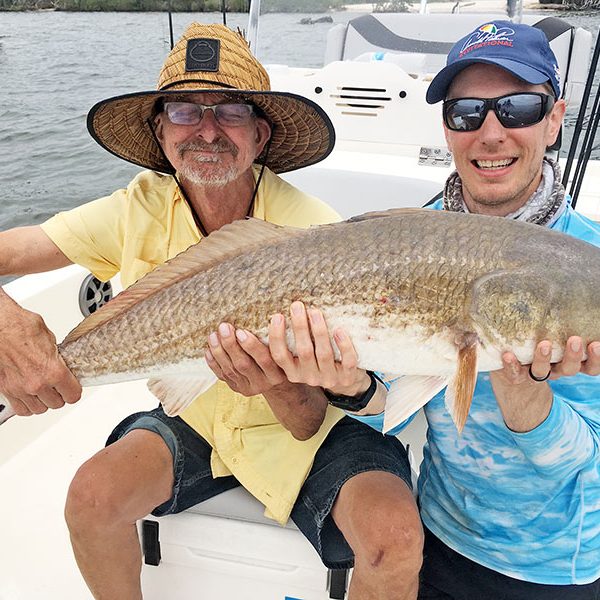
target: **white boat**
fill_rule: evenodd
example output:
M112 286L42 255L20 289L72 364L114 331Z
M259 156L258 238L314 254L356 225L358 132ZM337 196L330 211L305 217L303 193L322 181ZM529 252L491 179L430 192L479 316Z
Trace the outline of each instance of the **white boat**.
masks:
M323 163L285 175L289 181L329 202L344 216L396 206L421 206L438 193L452 168L452 158L445 146L438 107L425 104L425 90L434 73L441 67L450 44L492 15L477 14L456 15L396 14L374 16L370 14L330 30L323 68L291 68L284 65L269 65L273 88L301 93L319 103L331 116L337 132L336 149ZM36 417L10 419L0 430L0 600L80 600L91 598L72 556L63 510L68 486L78 466L103 446L107 435L123 416L158 404L142 381L87 389L80 403ZM181 514L158 519L150 517L139 524L144 550L143 586L145 599L266 600L321 600L345 597L348 572L329 572L292 523L283 528L264 517L262 506L240 487ZM41 314L60 340L91 308L95 308L121 289L117 278L105 286L75 265L52 273L23 277L4 287L24 307ZM551 41L563 74L567 72L566 97L572 107L582 101L593 39L589 31L566 29ZM600 221L599 161L590 161L578 201L579 210ZM415 473L420 462L425 422L420 415L400 438L412 447ZM522 21L533 24L543 16L524 15Z

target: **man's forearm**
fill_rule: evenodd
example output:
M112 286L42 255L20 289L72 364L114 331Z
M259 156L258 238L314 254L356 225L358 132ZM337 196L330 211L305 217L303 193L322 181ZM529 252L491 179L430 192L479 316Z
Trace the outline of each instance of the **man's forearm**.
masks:
M519 384L506 383L501 374L494 373L491 378L492 386L506 425L514 432L522 433L530 431L536 428L547 418L552 406L553 393L548 383L538 383L530 380Z
M9 338L4 336L7 334L15 335L15 328L19 325L21 318L34 314L23 308L10 296L0 287L0 338L6 344ZM17 330L17 335L20 335L18 328Z
M27 226L0 232L0 276L13 275L21 275L48 271L69 265L71 262L39 226Z
M328 403L326 398L321 388L313 387L303 384L298 384L287 382L269 390L263 394L280 423L297 439L306 440L313 436L319 429L324 419Z

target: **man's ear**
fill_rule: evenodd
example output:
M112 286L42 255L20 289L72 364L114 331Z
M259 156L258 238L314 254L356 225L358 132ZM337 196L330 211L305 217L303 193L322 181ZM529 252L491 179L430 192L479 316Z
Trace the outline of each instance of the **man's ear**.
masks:
M547 117L548 123L546 145L548 147L552 146L556 140L562 124L566 109L566 104L564 100L560 99L555 102L555 104L550 113Z
M256 117L255 122L256 126L255 135L255 139L257 146L257 152L255 158L259 156L262 152L265 146L271 135L272 131L270 124L264 119L260 117Z
M162 113L155 116L154 119L155 134L160 143L162 144L164 143L163 134L163 117Z

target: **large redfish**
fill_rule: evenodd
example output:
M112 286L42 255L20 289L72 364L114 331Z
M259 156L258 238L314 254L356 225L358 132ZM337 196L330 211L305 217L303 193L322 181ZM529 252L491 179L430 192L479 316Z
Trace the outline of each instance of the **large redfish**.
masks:
M208 335L224 320L266 339L270 315L287 310L295 299L322 310L330 329L342 326L350 333L363 368L404 375L396 385L393 406L386 407L386 428L392 427L418 409L446 385L446 403L459 430L465 425L478 372L500 368L502 352L511 350L524 365L531 362L536 343L544 338L553 341L552 361L559 361L568 336L580 335L585 343L600 339L600 248L542 227L501 218L416 209L399 209L364 215L339 223L304 229L281 227L254 219L229 224L141 279L75 328L58 347L61 355L83 386L145 378L169 414L177 414L215 381L203 358ZM9 417L8 406L0 415L0 423ZM294 351L294 340L288 335L289 348Z

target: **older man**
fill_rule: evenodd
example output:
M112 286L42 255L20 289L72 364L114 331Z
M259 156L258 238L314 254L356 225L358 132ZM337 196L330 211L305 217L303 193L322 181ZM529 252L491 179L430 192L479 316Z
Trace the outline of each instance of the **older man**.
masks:
M241 483L265 505L267 514L283 524L291 517L331 568L355 567L350 596L358 600L416 598L423 535L410 488L410 472L404 447L395 439L384 437L328 405L322 388L290 382L264 346L244 348L248 340L224 323L207 339L209 363L221 380L177 417L169 418L159 409L130 416L110 435L108 446L80 467L68 494L66 516L78 565L95 599L140 599L141 552L134 522L149 512L159 515L176 513ZM18 274L53 269L74 262L85 266L103 280L119 273L126 286L227 223L250 215L276 223L305 227L338 219L329 207L283 182L275 173L299 168L323 159L333 147L333 127L323 111L303 97L270 91L268 75L249 51L244 39L224 26L191 25L169 55L160 74L158 90L105 99L91 110L88 121L92 136L113 154L147 168L122 191L54 217L39 227L22 228L0 234L0 274ZM78 400L81 389L58 355L54 339L38 316L25 311L0 293L0 389L20 416L44 411ZM332 393L354 395L370 378L362 371L328 380ZM390 545L390 530L404 537L403 546ZM211 239L202 241L210 251Z
M419 478L419 502L425 530L424 564L419 598L453 600L600 599L600 378L600 341L584 346L580 337L569 338L562 362L551 364L551 342L539 341L532 364L521 366L512 352L503 355L503 370L479 374L470 414L461 436L457 432L440 392L424 407L429 427ZM444 132L457 167L433 209L501 216L549 227L600 246L600 227L572 210L560 180L558 164L545 158L546 148L555 142L566 108L560 96L558 65L545 36L538 28L502 21L484 23L453 46L444 69L431 82L426 98L431 104L443 100ZM347 408L377 429L383 427L384 398L363 393L359 402L348 399ZM292 375L298 367L284 346L282 327L271 327L270 344L279 364ZM321 354L329 339L315 330L315 345ZM342 359L350 363L357 358L351 349ZM402 425L389 433L400 433Z

